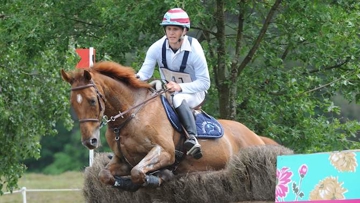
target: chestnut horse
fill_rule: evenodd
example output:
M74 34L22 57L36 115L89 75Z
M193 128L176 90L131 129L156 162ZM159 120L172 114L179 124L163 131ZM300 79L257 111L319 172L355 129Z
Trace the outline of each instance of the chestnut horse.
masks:
M98 62L91 68L67 72L61 70L62 78L71 84L70 102L79 120L82 139L82 144L89 149L96 149L100 143L100 129L105 122L108 126L105 136L114 155L108 164L99 174L100 180L106 184L117 186L125 190L130 190L134 191L141 187L149 186L154 187L169 179L169 170L178 174L183 174L196 171L217 170L223 169L232 155L236 154L241 148L265 144L262 138L242 124L231 120L219 120L224 130L223 137L216 139L199 139L202 149L203 157L197 160L189 156L184 155L181 159L177 159L175 153L184 140L184 136L173 128L163 107L159 94L151 90L151 85L136 78L134 69L112 62Z

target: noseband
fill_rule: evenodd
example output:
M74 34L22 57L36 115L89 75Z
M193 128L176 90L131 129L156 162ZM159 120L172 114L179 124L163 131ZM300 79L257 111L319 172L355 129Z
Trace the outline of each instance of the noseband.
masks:
M100 109L100 115L104 108L103 103L100 102L100 98L102 99L105 104L105 100L102 95L98 90L92 79L89 84L76 87L71 88L71 91L75 91L85 89L85 88L94 87L95 90L97 95L97 99ZM87 118L83 119L79 119L80 124L81 123L86 122L100 122L102 121L97 118Z

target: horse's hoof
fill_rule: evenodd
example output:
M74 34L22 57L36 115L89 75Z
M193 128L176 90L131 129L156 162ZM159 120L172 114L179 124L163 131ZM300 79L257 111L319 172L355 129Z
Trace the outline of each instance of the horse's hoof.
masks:
M157 176L163 181L165 182L168 181L172 180L174 178L174 174L173 171L171 171L167 169L162 169L164 170L161 170Z
M126 178L117 176L114 176L115 180L114 187L128 191L133 192L137 191L141 186L140 184L134 184L131 180L130 178Z
M159 187L160 185L160 178L156 176L152 175L146 175L146 180L144 184L143 185L143 186L148 187L153 187L151 188Z

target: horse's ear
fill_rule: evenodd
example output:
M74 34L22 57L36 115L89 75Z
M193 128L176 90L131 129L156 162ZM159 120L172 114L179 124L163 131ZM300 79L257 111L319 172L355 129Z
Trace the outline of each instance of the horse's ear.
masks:
M89 81L90 81L92 77L90 72L86 70L84 70L84 78Z
M61 71L62 79L67 82L71 84L73 80L69 75L70 74L66 73L62 68Z

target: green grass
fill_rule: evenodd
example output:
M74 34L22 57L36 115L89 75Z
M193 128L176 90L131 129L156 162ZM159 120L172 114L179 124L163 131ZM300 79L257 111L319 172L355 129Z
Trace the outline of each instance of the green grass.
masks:
M60 175L47 175L30 173L26 174L19 180L18 184L19 188L26 187L26 189L82 189L84 180L83 173L81 172L67 172ZM37 192L26 191L26 197L27 203L46 203L50 202L63 203L81 203L85 202L83 195L81 190L79 191L55 191ZM21 193L13 193L0 196L0 203L23 203L23 198Z

